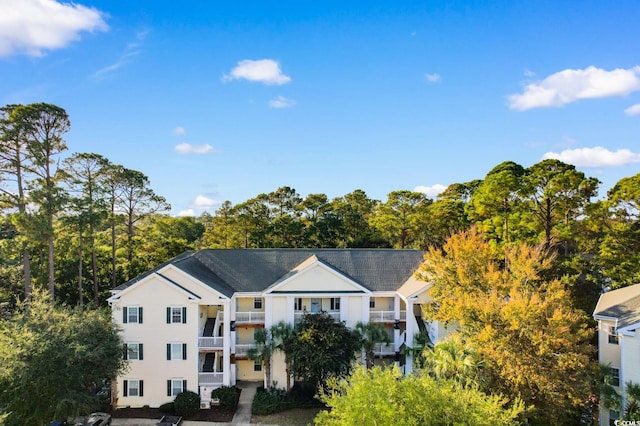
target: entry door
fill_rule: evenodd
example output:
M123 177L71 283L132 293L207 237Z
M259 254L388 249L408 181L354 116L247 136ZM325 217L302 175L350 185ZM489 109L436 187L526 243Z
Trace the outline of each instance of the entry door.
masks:
M313 313L317 313L321 311L321 299L317 298L312 298L310 302L310 312Z

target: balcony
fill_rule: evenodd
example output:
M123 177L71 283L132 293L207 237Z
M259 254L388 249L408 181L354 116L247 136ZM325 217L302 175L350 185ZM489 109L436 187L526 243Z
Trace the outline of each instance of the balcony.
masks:
M334 321L339 322L340 320L340 311L322 311L331 317ZM304 315L307 314L314 314L312 313L299 311L295 311L294 316L294 323L299 323Z
M395 348L393 343L387 344L381 343L377 343L374 347L374 354L377 356L382 356L395 355Z
M247 357L247 354L250 348L251 348L255 345L252 344L236 344L235 347L235 353L236 357Z
M198 346L199 350L204 351L214 351L223 350L224 343L223 341L223 337L198 337Z
M383 322L384 323L391 323L397 320L395 311L375 311L371 310L369 313L370 321L377 323ZM406 321L406 311L400 311L400 316L399 321Z
M236 321L235 319L236 324L264 324L265 319L265 315L264 311L248 311L246 312L236 312Z
M205 373L201 372L198 374L199 386L221 386L223 382L223 372L213 372Z

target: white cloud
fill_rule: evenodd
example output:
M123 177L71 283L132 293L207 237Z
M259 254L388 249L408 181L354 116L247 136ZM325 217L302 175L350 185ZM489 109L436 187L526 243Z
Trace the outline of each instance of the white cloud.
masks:
M447 186L440 184L434 184L436 185L428 186L417 186L414 188L414 192L418 192L423 193L430 197L434 197L443 192L446 190Z
M609 71L591 66L584 69L567 69L551 75L541 81L529 84L525 88L523 94L515 94L508 96L509 108L521 111L541 107L559 107L583 99L589 99L616 96L623 96L640 89L640 66L627 69L616 69Z
M0 56L9 56L15 54L24 54L32 56L42 56L44 51L63 48L73 41L80 38L79 34L84 31L106 31L108 27L104 20L105 14L97 9L73 3L62 3L52 0L2 0L0 18Z
M122 54L115 62L100 69L93 74L92 77L98 79L103 79L110 75L114 71L126 65L131 62L133 58L139 55L141 51L142 42L149 32L148 29L137 33L134 41L127 44Z
M188 216L190 217L195 216L195 212L194 209L188 209L184 210L181 210L177 215L177 216L182 217Z
M276 108L280 109L283 108L288 108L293 107L296 103L294 100L286 98L282 96L277 96L277 97L269 101L269 106L272 108Z
M279 63L272 59L263 59L259 60L245 60L239 61L237 65L232 69L230 73L222 77L222 81L227 81L243 79L253 82L263 83L269 85L280 85L288 83L292 80L290 77L282 73Z
M175 146L174 149L177 152L181 154L198 154L215 153L214 149L211 145L207 144L199 145L192 145L188 143L183 142Z
M426 80L432 83L435 83L440 81L441 80L441 76L437 73L431 73L433 74L426 73L425 76Z
M173 134L177 136L182 136L186 134L186 130L184 127L178 126L173 129Z
M620 149L614 152L602 147L595 147L593 148L586 148L570 149L564 150L560 153L548 152L543 155L542 159L556 159L566 163L581 167L611 167L620 166L632 163L640 163L640 153L635 153L627 149Z
M625 114L629 115L630 116L640 115L640 103L638 104L632 105L632 106L626 109L625 110Z
M220 204L220 202L214 199L207 197L203 195L198 195L195 200L193 204L193 207L199 209L205 209L213 207L219 204Z

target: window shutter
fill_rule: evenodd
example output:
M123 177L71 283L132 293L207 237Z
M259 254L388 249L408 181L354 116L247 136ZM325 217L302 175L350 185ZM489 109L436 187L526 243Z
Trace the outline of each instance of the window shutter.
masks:
M127 307L123 307L123 323L125 323L126 324L128 320L128 309Z
M143 397L143 380L139 380L139 396L142 397Z
M143 323L143 309L142 307L138 307L138 323L141 324Z
M168 307L166 309L166 320L167 324L170 324L171 322L171 309L172 308Z
M171 360L171 344L167 344L167 353L166 351L167 360Z
M167 396L170 397L172 396L172 382L169 378L169 380L167 380Z
M128 396L128 382L129 381L125 380L123 382L123 396L126 397Z
M187 345L188 344L184 343L182 345L182 359L185 360L187 359Z
M128 360L128 346L125 342L125 344L123 344L123 358L124 360Z
M182 391L185 392L187 391L187 381L185 378L182 383Z
M186 307L182 307L182 323L186 323L187 321L186 313L187 309Z
M143 360L143 345L141 342L139 345L139 360Z

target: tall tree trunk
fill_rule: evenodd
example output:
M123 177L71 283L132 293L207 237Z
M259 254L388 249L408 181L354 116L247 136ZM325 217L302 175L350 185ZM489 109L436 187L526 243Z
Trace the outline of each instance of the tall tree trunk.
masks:
M79 236L79 249L78 272L78 280L79 306L83 306L84 302L83 301L83 286L82 282L83 276L83 244L82 229L80 229Z

